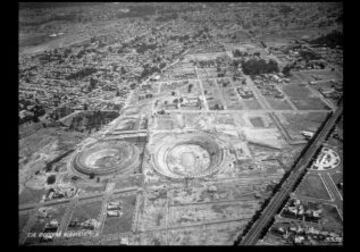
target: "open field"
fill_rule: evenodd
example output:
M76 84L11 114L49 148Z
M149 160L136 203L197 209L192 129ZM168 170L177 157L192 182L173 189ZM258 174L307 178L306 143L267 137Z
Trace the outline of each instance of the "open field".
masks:
M329 109L329 107L321 101L321 99L317 97L313 97L311 91L306 87L298 85L290 84L288 85L283 87L283 91L288 95L290 99L296 107L300 110L312 110L310 109L316 110Z
M29 219L30 215L30 213L23 213L25 214L20 214L19 217L19 234L22 234L20 233L24 230L23 229L27 223Z
M329 200L331 199L327 191L325 186L322 181L318 175L308 174L303 180L297 189L296 192L297 195L302 196L313 198L315 198Z
M259 102L254 98L255 99L244 99L242 100L245 105L247 109L252 110L258 110L262 109L262 108Z
M46 190L36 190L29 188L25 188L21 194L19 196L19 203L20 205L30 203L39 203L42 198L42 197L46 192Z
M311 71L307 72L305 71L297 73L297 74L301 80L302 79L306 81L306 82L313 81L317 81L322 80L320 81L329 80L333 80L337 81L342 80L342 76L338 73L333 71L328 71L321 70L317 71Z
M100 213L101 208L102 204L102 201L96 200L98 201L95 201L84 203L77 205L75 209L73 211L72 216L70 222L75 220L81 222L83 222L89 219L97 219ZM67 231L72 231L82 229L78 226L74 227L69 227L71 226L67 227Z
M276 98L268 97L266 97L266 99L267 101L274 110L292 110L292 108L290 104L285 100L281 100Z
M252 117L254 118L250 118L250 121L254 127L259 128L257 127L261 128L265 127L265 125L263 121L262 117Z
M103 234L107 234L122 233L131 231L131 228L134 216L134 212L136 197L136 195L132 195L126 197L118 196L112 197L112 200L120 200L121 202L121 209L122 215L119 217L111 217L107 216L105 220L104 225L102 232Z
M338 231L343 229L343 222L335 206L332 205L322 204L323 213L323 217L321 218L320 225L325 229L331 231Z
M186 245L184 246L193 245L200 245L204 244L215 245L233 245L233 241L237 234L242 231L242 227L246 224L248 220L244 220L242 221L235 221L231 223L216 224L210 225L205 225L195 228L188 228L173 230L169 231L169 244L176 245Z
M291 137L295 140L304 140L304 136L300 132L305 131L315 132L321 124L326 117L327 116L327 112L311 112L309 113L304 114L296 113L281 113L279 117L286 130Z

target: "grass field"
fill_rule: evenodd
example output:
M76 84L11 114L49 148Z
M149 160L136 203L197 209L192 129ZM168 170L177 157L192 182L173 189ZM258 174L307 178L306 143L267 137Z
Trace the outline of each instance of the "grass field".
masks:
M248 119L250 120L250 121L252 125L256 128L261 128L265 127L265 125L263 119L260 117L253 117Z
M262 109L261 105L259 103L256 99L244 99L242 100L248 110L257 110Z
M98 216L100 212L102 204L102 201L98 200L99 201L95 201L78 205L75 209L71 219L72 220L78 219L80 221L84 221L88 219L97 219ZM72 228L68 228L69 230L74 229Z
M300 110L330 110L330 109L320 98L314 97L310 97L312 98L307 98L306 100L296 99L292 99L293 104Z
M311 91L306 87L295 84L290 84L283 87L283 91L289 96L292 98L301 99L305 99L311 96Z
M303 72L297 73L300 78L305 80L308 81L314 81L318 78L321 80L330 80L332 79L337 80L341 80L342 78L342 76L336 72L332 71L326 71L318 70L320 71L315 71ZM314 78L315 76L316 78Z
M273 109L278 110L292 110L292 108L288 101L284 100L276 99L277 98L266 97L267 102L270 104Z
M339 215L337 210L335 206L324 204L322 204L323 213L322 214L323 217L321 218L320 223L324 229L331 231L338 231L343 229L343 223L341 218Z
M20 234L27 223L29 219L30 215L29 213L23 213L25 214L20 214L19 217L19 232Z
M296 191L296 194L300 196L304 196L306 197L322 199L329 200L331 199L322 181L318 175L308 174L303 180L300 184Z
M282 121L287 131L293 139L298 140L304 139L303 134L302 136L301 131L310 131L315 132L321 124L325 119L327 114L327 112L311 112L306 114L300 113L282 113L281 116L285 119L286 123Z
M29 188L25 187L21 194L19 196L19 203L20 205L30 203L39 203L42 197L46 192L46 190L36 190Z
M290 84L283 87L283 91L285 92L296 107L300 110L322 110L322 109L326 110L331 109L318 97L314 97L310 90L306 87L294 84Z

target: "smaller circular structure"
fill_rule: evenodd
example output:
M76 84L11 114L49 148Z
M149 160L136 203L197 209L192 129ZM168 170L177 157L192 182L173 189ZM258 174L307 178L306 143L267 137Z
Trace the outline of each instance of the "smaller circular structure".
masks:
M312 166L312 169L319 170L326 170L336 168L340 164L341 160L341 159L338 153L334 150L330 148L326 147L325 147L323 148L322 148L321 152Z
M77 153L73 161L73 167L79 172L89 175L107 175L120 172L124 173L132 169L138 163L139 157L139 152L136 146L127 142L121 141L111 141L105 142L96 143L90 146L81 152Z

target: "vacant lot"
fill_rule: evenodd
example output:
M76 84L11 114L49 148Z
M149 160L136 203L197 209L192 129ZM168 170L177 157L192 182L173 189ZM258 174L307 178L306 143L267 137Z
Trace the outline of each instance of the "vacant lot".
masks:
M342 76L338 73L334 71L324 71L318 70L320 71L313 71L296 73L300 76L299 77L307 81L326 80L342 80Z
M130 176L132 177L120 178L120 179L116 181L115 190L118 189L122 189L130 187L139 186L141 185L142 181L142 176Z
M259 103L256 99L244 99L242 100L245 105L246 106L248 110L257 110L262 109L261 105Z
M266 99L273 109L278 110L292 110L292 108L290 104L285 100L282 100L270 97L266 97Z
M282 113L281 115L285 120L286 121L282 120L281 121L284 125L287 131L294 140L299 140L304 139L304 136L300 133L303 131L310 131L315 132L317 131L319 127L325 119L327 114L327 112L312 112L310 113L305 113L307 114L301 113Z
M104 223L103 234L105 234L122 233L131 231L131 228L133 219L134 211L136 200L136 195L129 195L131 196L123 197L118 197L111 199L114 200L120 200L121 202L121 211L123 214L119 217L106 217L106 219Z
M46 190L36 190L29 188L25 187L21 194L19 196L19 203L20 205L30 203L39 203L42 197L46 192Z
M102 201L98 200L99 201L88 202L90 203L84 203L77 206L71 218L71 221L76 220L76 219L81 222L86 220L89 219L97 219L97 218L100 213L101 208L102 204ZM70 228L69 226L68 230L72 230L75 228Z
M171 207L169 210L169 226L192 225L196 223L204 223L233 219L241 219L250 218L258 208L258 202L254 201L244 201L240 203L216 203L208 205L182 206Z
M297 189L296 192L297 195L302 196L321 199L330 200L330 197L320 177L317 175L310 174L305 177Z
M343 229L343 223L341 218L335 206L324 204L322 204L323 213L322 214L323 217L321 218L320 223L324 229L331 231L339 231Z
M261 128L265 127L265 125L263 119L260 117L253 117L248 119L250 120L250 121L253 126L257 128Z
M325 110L330 109L327 105L323 103L321 99L317 97L313 97L312 93L311 92L307 87L299 85L294 84L290 84L283 87L283 91L287 94L290 99L299 110Z
M27 223L29 219L30 214L28 213L23 213L25 214L20 214L19 217L19 233L21 233Z
M189 228L177 229L169 231L169 244L174 245L232 245L238 234L241 233L248 220L242 220L229 223L207 225L200 228Z
M167 235L167 231L156 231L154 232L145 232L140 234L139 236L139 240L135 240L134 246L135 245L167 245L167 238L166 240Z

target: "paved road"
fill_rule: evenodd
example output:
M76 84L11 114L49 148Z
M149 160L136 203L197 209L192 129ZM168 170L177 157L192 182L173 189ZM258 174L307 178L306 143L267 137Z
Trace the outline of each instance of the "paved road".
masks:
M330 112L330 110L300 110L296 111L292 110L284 110L266 109L261 109L253 110L255 109L249 110L245 109L241 110L229 110L231 109L225 110L208 110L210 111L202 110L194 110L189 109L185 110L173 109L167 110L164 111L166 112L170 112L193 113L240 113L246 113L269 112L289 113L302 113L321 112Z
M288 177L283 183L280 189L273 197L270 202L267 206L263 211L261 215L246 234L241 241L239 245L254 245L258 240L264 228L268 225L292 191L298 179L302 173L307 167L310 162L320 147L331 131L342 114L343 110L343 105L342 101L338 108L326 122L324 126L309 145L303 155L296 163L292 171Z
M195 70L197 77L197 81L198 79L200 89L202 94L204 105L206 111L209 111L209 108L206 97L205 95L203 86L202 81L199 76L197 66L195 66Z

